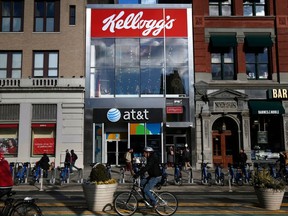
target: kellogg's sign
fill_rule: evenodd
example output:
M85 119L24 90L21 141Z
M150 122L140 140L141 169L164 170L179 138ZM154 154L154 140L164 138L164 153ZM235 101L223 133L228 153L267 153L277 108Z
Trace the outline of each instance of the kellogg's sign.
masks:
M112 38L121 37L167 37L187 37L187 9L166 9L161 9L91 9L91 37L114 37Z

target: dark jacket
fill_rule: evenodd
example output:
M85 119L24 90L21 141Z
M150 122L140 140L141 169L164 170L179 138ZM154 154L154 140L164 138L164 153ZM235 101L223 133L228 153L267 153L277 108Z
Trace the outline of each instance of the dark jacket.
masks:
M144 172L148 172L149 177L157 177L162 175L161 172L159 164L159 160L157 156L158 155L153 154L151 155L149 155L151 156L147 158L147 165L146 163L145 167L142 167L139 172L139 175L142 175L146 173Z
M43 155L39 162L40 167L44 170L48 170L49 168L49 161L50 161L48 156L47 155Z

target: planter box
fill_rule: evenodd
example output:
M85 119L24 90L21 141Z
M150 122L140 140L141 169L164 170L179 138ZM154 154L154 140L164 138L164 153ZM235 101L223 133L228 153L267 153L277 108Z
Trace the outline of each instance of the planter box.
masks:
M111 204L112 206L114 195L115 190L116 192L117 187L117 183L113 184L105 184L101 185L91 184L82 184L82 186L84 194L88 208L88 210L93 211L103 211L103 210L107 204Z
M283 199L285 191L274 190L272 189L267 189L255 188L255 190L260 206L260 207L264 208L268 210L279 210L281 206Z

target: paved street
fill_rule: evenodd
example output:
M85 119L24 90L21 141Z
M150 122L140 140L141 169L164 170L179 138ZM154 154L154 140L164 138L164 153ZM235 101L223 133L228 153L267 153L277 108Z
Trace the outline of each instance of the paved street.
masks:
M213 186L200 185L199 171L193 172L194 182L188 184L187 173L183 172L184 182L183 186L177 186L173 184L173 169L168 170L169 178L168 176L169 184L161 188L162 191L168 191L174 193L179 200L179 209L175 215L221 215L288 215L288 195L286 192L281 209L282 210L274 211L268 211L261 208L258 205L257 199L251 186L235 186L229 187L228 185L222 186L213 185ZM53 185L46 183L42 187L39 183L34 186L28 184L24 184L14 187L14 190L17 191L17 197L31 196L37 199L37 203L41 208L45 216L62 215L68 216L81 215L117 215L113 210L108 208L105 212L100 212L94 213L87 210L87 207L82 190L81 184L77 182L77 173L71 176L70 184L65 184L61 186L57 184ZM130 178L128 172L124 184L119 184L118 186L117 193L123 191L128 191L132 183L128 183ZM153 211L142 208L139 211L136 215L157 215ZM117 179L120 176L118 168L113 168L112 176ZM84 179L89 175L90 169L84 170Z

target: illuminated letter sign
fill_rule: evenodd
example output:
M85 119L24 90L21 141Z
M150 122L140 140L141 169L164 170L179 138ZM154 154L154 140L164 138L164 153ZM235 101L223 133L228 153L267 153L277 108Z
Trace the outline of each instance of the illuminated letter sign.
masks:
M92 9L91 18L91 37L160 37L187 37L187 9Z

